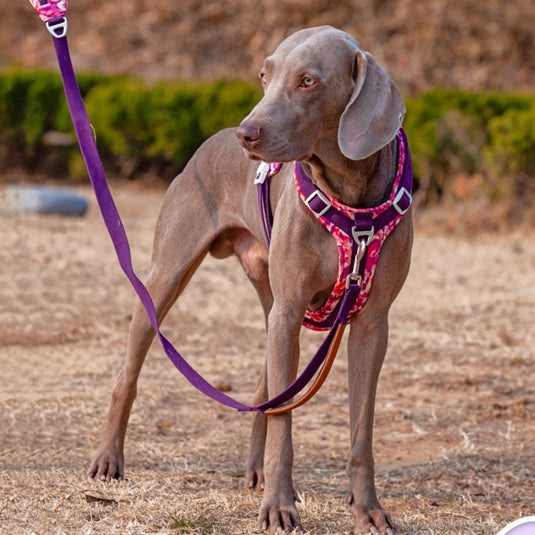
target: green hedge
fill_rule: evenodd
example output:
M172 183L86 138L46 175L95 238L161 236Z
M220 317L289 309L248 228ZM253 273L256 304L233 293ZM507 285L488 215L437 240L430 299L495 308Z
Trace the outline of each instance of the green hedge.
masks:
M59 74L44 71L18 72L0 74L0 164L3 171L12 168L21 168L27 171L35 171L60 178L69 174L69 162L72 156L78 157L79 151L75 143L65 146L48 146L45 141L47 132L56 131L71 134L74 141L72 125ZM81 75L78 80L81 93L85 98L94 88L118 83L122 78L114 77L105 78L91 75Z
M161 83L153 85L125 77L106 77L81 75L79 83L108 173L134 178L146 170L170 180L185 164L199 145L209 136L224 127L237 125L261 97L260 87L243 82L189 83ZM535 194L535 96L494 93L476 93L452 90L434 90L408 100L405 124L413 156L416 176L428 202L437 202L450 193L452 180L458 175L479 176L481 184L480 193L492 200L512 195L521 198ZM47 144L46 132L54 131L73 134L59 75L47 72L14 72L0 75L0 163L4 169L15 166L57 177L86 177L79 151L75 143L59 146Z
M261 88L242 82L222 81L210 84L164 83L150 86L138 80L121 77L79 76L79 83L105 166L110 173L130 177L147 170L157 173L164 178L171 179L186 163L203 141L222 128L237 125L261 97ZM0 75L0 163L3 169L15 166L49 175L85 177L83 161L75 143L60 147L47 145L46 132L54 131L74 135L60 79L57 74L45 72L15 72Z
M110 158L115 158L122 174L130 175L143 168L151 167L169 178L182 168L202 142L220 129L238 124L248 113L260 96L258 89L242 82L219 82L212 84L164 83L148 88L138 81L126 80L121 83L96 87L89 92L86 101L89 116L97 134L98 143Z
M406 101L407 113L405 124L413 156L416 176L420 181L429 201L436 201L449 192L452 179L460 174L468 176L479 175L483 184L484 194L491 199L499 199L508 194L522 195L535 193L535 97L531 95L521 95L497 93L474 93L463 91L438 89Z

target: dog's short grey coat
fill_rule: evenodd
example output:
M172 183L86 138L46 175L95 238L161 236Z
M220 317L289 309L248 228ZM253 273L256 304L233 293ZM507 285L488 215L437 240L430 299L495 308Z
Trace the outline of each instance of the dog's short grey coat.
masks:
M400 92L392 80L354 38L328 26L299 31L286 39L264 63L261 76L265 96L236 129L223 130L204 143L166 193L156 227L152 260L146 283L162 320L208 252L220 258L236 254L258 294L266 316L267 332L267 358L255 397L255 405L281 391L295 378L299 356L299 333L306 308L319 308L328 296L338 273L338 252L334 239L311 215L298 196L293 179L293 165L284 165L272 185L272 206L275 215L271 247L267 251L253 183L258 160L288 162L299 160L316 185L349 206L374 207L387 199L396 173L396 138L405 110ZM348 465L349 485L348 502L354 519L356 532L395 533L395 528L376 497L372 448L372 433L376 387L387 346L389 308L404 283L409 267L413 230L409 212L388 238L382 249L369 299L363 310L352 319L348 340L348 368L351 435ZM292 478L293 452L291 430L292 414L265 417L257 413L253 418L250 453L247 462L246 485L264 490L258 521L259 529L301 528ZM129 331L126 360L113 391L107 422L88 475L95 478L116 478L124 475L123 445L130 411L136 394L137 378L154 334L141 303L136 305Z

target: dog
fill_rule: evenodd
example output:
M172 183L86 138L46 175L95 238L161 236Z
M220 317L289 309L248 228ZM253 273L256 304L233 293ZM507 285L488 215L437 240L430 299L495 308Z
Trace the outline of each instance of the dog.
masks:
M304 204L295 187L293 162L297 161L317 188L348 206L368 208L384 203L392 190L398 162L398 134L405 111L402 97L395 83L351 35L328 26L301 30L285 39L264 62L260 76L265 95L238 127L220 131L205 142L166 191L155 230L154 248L146 283L161 322L207 254L220 258L236 255L257 292L266 317L267 333L267 358L254 398L255 405L283 391L296 377L299 357L299 332L306 312L320 309L329 296L338 273L339 255L337 244ZM389 514L382 508L375 491L372 434L376 388L387 346L389 309L408 275L413 235L410 208L383 244L366 305L351 318L348 339L348 369L351 443L347 469L349 480L348 503L353 517L356 533L397 533ZM246 487L264 490L257 524L260 530L302 530L292 476L292 413L272 415L253 414L250 452L247 460ZM135 307L129 331L126 358L113 391L105 429L88 474L95 479L121 478L124 474L124 442L129 415L136 393L137 378L155 333L140 302ZM265 240L254 181L259 161L284 163L271 185L270 200L274 218L270 247Z

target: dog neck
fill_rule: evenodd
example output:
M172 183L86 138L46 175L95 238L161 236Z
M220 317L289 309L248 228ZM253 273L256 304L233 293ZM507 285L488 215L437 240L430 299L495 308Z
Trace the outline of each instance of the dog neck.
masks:
M320 189L348 206L364 208L370 208L378 205L386 200L391 190L397 167L397 145L396 139L376 153L363 160L351 160L341 154L337 141L330 139L318 144L313 156L309 160L301 162L304 170L315 185Z

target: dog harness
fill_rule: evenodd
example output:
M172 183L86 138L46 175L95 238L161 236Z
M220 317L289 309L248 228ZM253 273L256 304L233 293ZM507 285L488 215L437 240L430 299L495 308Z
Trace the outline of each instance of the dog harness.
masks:
M391 193L387 201L374 208L356 208L348 206L322 191L312 183L299 162L294 163L294 178L297 190L304 203L321 224L332 234L337 243L339 254L338 276L330 295L321 308L315 311L307 311L303 323L305 327L315 330L329 330L337 317L346 286L346 282L353 269L359 246L363 241L364 254L359 261L359 274L362 278L361 290L350 312L351 316L363 308L371 290L374 275L381 248L387 237L397 225L412 203L412 186L413 178L411 158L404 129L400 129L397 136L398 142L398 162L396 175ZM255 181L259 186L259 202L268 245L271 237L272 217L269 205L269 177L279 172L280 164L261 165Z

